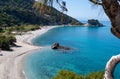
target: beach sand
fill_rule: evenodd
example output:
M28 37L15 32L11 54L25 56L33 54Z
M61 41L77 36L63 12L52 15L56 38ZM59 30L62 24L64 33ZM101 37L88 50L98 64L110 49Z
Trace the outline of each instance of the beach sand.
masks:
M17 47L12 47L13 51L0 51L0 54L3 54L3 56L0 56L0 79L25 79L25 77L22 66L23 66L23 62L25 57L27 56L32 52L38 49L40 49L43 47L34 46L31 42L32 39L39 35L41 35L51 29L56 27L58 26L46 26L40 29L35 31L31 31L26 33L23 35L18 35L16 36L17 42L15 43L19 46Z

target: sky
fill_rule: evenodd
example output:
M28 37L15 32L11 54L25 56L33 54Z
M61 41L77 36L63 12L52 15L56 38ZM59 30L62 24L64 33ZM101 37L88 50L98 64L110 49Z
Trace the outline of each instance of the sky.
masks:
M85 20L85 21L89 19L97 19L103 21L108 21L109 20L104 11L102 7L101 6L97 6L87 0L63 0L66 1L67 5L68 12L65 14L67 14L79 20ZM58 5L55 5L55 8L56 6L59 11L60 9L59 7L58 9Z

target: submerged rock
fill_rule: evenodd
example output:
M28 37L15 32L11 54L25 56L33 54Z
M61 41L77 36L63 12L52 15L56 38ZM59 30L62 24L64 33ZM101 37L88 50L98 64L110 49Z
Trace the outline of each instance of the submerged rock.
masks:
M70 48L65 46L60 46L59 43L55 43L50 47L53 49L61 49L66 50L70 50Z
M88 22L84 25L87 26L98 26L96 27L105 26L97 20L93 19L92 19L88 20Z

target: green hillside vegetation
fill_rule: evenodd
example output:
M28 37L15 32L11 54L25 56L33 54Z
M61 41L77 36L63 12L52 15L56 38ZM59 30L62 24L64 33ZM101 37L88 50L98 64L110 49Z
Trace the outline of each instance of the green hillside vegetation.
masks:
M44 5L45 9L43 13L40 8L41 8L40 3L36 2L33 0L0 0L0 49L5 50L10 50L10 47L13 43L14 45L15 40L14 36L10 36L12 35L12 32L16 32L16 34L21 34L21 33L33 30L40 29L39 26L42 25L42 26L45 25L55 25L68 24L79 25L83 24L81 23L75 19L67 15L60 12L54 8L49 6L45 6ZM61 19L63 19L62 23L61 20ZM64 16L63 17L63 18L60 17ZM43 14L40 13L42 12ZM14 42L13 40L14 38Z
M63 70L59 71L59 73L52 79L103 79L104 72L100 71L101 72L91 72L90 74L86 75L79 75L73 72L66 70Z
M40 13L41 12L39 8L38 10L38 6L34 6L35 3L39 3L38 2L34 2L34 0L0 0L0 27L7 27L17 25L26 24L30 24L35 25L33 24L42 25L54 25L58 24L56 25L63 24L83 24L81 23L75 19L73 19L73 18L69 16L64 14L64 21L65 22L61 23L61 19L62 13L58 11L54 8L46 6L46 8L47 8L42 16Z
M7 27L4 29L1 28L0 31L0 33L5 34L12 34L12 32L16 32L16 34L20 32L24 32L33 31L41 28L37 25L33 25L23 24L22 25L16 26Z
M19 34L20 35L24 33L24 32L33 31L37 29L39 29L41 28L37 25L31 25L23 24L25 25L16 26L8 27L5 29L0 29L0 49L3 50L10 50L11 45L12 46L17 46L15 44L16 40L17 39L13 36L17 34L18 35Z
M9 27L4 30L3 32L7 34L14 34L11 32L14 32L16 34L20 33L21 31L21 33L24 32L33 31L41 28L37 25L31 25L23 24L19 26L17 26Z

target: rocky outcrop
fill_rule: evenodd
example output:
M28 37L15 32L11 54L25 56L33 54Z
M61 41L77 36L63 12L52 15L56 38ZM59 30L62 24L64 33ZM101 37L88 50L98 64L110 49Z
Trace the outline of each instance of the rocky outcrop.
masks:
M59 43L55 43L50 47L53 49L61 49L66 50L70 50L70 48L65 46L60 46Z
M50 47L53 49L58 49L59 47L59 43L55 43Z
M93 19L89 20L88 21L85 25L86 26L96 26L99 27L104 25L97 20Z

